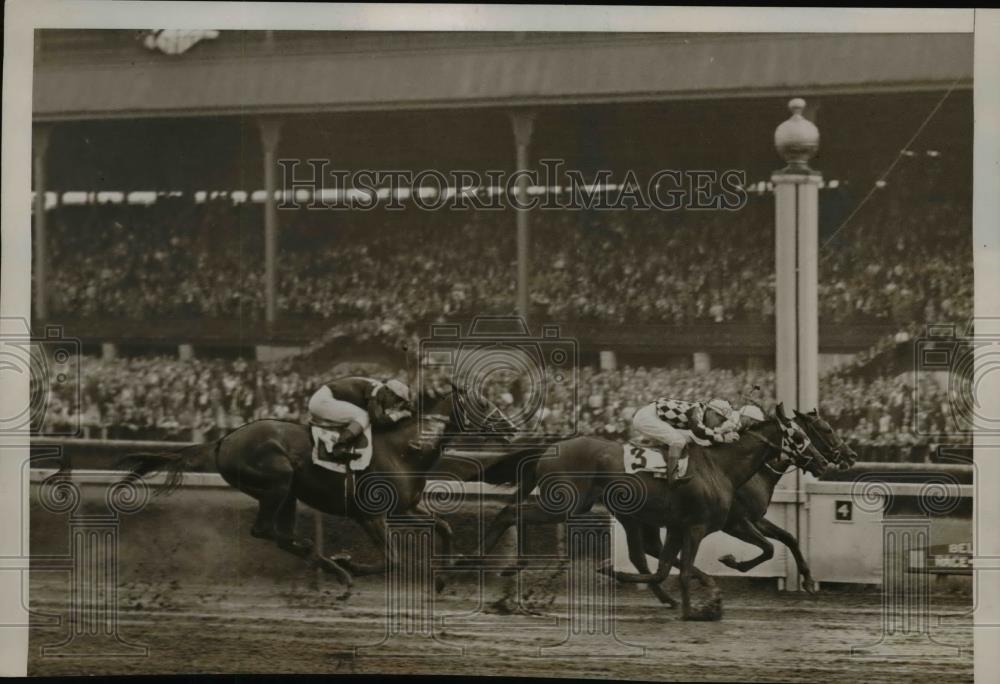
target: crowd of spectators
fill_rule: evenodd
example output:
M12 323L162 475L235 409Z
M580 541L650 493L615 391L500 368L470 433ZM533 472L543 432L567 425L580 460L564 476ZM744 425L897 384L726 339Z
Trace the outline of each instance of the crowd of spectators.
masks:
M740 211L536 211L532 213L531 294L533 307L549 321L588 321L608 325L761 322L774 316L773 197L753 193ZM329 320L329 337L345 335L362 342L375 337L398 348L413 342L418 323L514 312L516 293L516 246L513 211L424 211L411 206L401 211L280 211L277 306L282 316ZM121 204L64 205L50 211L50 307L55 318L196 318L261 320L265 312L262 206L221 197L196 204L190 197L163 196L148 206ZM819 256L820 320L828 324L891 323L898 332L856 358L855 367L916 333L924 324L968 321L972 310L971 198L967 187L947 183L934 158L910 156L860 204L855 196L842 221L824 228ZM89 436L195 440L212 437L257 417L304 419L305 400L324 378L283 367L240 360L141 358L102 360L84 357L81 396L55 391L45 419L82 426ZM613 371L584 367L574 392L555 382L538 418L548 433L627 437L631 413L658 395L698 400L718 395L741 404L748 389L757 384L769 409L775 381L771 373L623 367ZM956 429L946 388L897 376L865 381L846 371L823 378L821 410L855 447L877 460L926 458L930 445ZM524 393L495 387L493 399L511 410Z
M81 387L78 395L69 384L55 387L45 418L51 427L80 426L87 437L196 441L213 438L256 418L273 418L306 422L308 398L328 376L277 370L274 365L245 360L145 357L104 360L92 357L78 357ZM612 371L583 366L576 381L548 382L529 429L552 435L589 434L624 440L630 436L630 419L639 407L662 396L700 402L719 396L739 407L752 398L768 410L774 409L774 373L769 371L692 370L625 366ZM947 388L926 377L913 378L913 373L867 381L828 374L821 382L821 414L868 460L909 460L913 449L922 449L926 459L930 446L963 427L953 416ZM484 388L484 394L513 416L531 397L522 380L498 381ZM417 388L416 377L375 371L383 379L394 376ZM337 374L363 371L344 367Z
M531 287L533 306L555 321L584 320L613 324L760 321L774 315L773 198L752 193L746 206L738 211L535 211L532 216ZM472 315L514 313L516 286L516 246L513 211L426 211L409 206L403 210L329 211L303 209L280 211L277 304L282 316L321 318L343 328L406 327L414 323ZM197 204L184 197L166 197L148 206L120 205L62 206L53 211L50 246L52 309L57 317L191 318L195 317L261 319L264 313L262 206L223 199ZM942 190L925 167L934 160L907 160L835 235L824 235L820 258L820 316L824 322L935 322L968 318L972 304L971 201L960 189Z

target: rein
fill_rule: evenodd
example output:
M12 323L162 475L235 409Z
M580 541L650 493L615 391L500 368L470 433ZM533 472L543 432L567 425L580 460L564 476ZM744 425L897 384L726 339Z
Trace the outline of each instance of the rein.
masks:
M772 466L769 462L765 462L764 466L773 473L777 475L782 476L788 472L788 466L795 466L791 460L784 462L784 469L780 470Z
M785 447L774 443L766 437L757 432L753 429L750 429L745 433L757 439L766 445L777 451L782 455L787 455ZM769 460L764 462L764 466L776 474L781 475L788 471L788 465L794 465L798 467L805 467L815 458L810 454L807 459L801 464L796 464L794 459L790 458L786 463L784 470L780 471L770 465Z

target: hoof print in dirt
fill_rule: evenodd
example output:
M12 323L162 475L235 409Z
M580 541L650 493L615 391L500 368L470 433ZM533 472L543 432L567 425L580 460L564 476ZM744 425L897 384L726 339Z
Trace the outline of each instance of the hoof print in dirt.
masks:
M693 608L684 619L690 621L717 621L722 619L722 605L720 600L716 599L696 608Z

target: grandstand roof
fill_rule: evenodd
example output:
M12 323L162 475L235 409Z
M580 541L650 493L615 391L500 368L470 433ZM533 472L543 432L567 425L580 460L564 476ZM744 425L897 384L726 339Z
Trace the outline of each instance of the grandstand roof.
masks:
M236 31L228 40L207 41L180 55L164 55L145 49L132 31L48 31L52 38L43 39L32 91L36 121L263 113L357 111L446 107L534 105L822 93L908 91L972 85L973 43L972 34L446 34L345 34L336 32L283 34L278 41Z

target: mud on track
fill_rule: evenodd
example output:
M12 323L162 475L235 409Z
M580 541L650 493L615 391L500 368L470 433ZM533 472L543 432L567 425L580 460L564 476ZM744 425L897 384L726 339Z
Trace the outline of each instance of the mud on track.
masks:
M778 592L771 586L723 583L725 616L721 622L681 622L678 610L662 607L643 589L617 588L617 635L621 641L646 648L643 654L615 658L556 655L538 648L561 644L568 636L564 591L538 616L476 612L478 594L473 581L452 583L435 601L435 616L445 621L434 630L447 652L425 649L425 657L387 655L376 651L353 651L383 641L386 629L383 579L359 580L350 596L343 598L341 587L331 581L315 589L302 583L284 586L264 583L234 587L169 583L130 583L119 587L119 631L124 640L149 647L146 658L57 658L40 656L40 647L63 640L67 626L32 626L28 673L34 675L238 672L249 673L425 673L724 681L881 682L972 682L972 634L969 597L934 594L931 601L931 626L937 641L962 648L957 657L931 653L927 647L913 646L905 657L852 658L850 647L876 643L881 635L881 598L878 591L824 592L816 596ZM65 582L41 575L32 577L31 606L35 611L65 613L68 593ZM502 586L489 585L486 596L496 599ZM951 615L945 626L938 626L938 615Z

